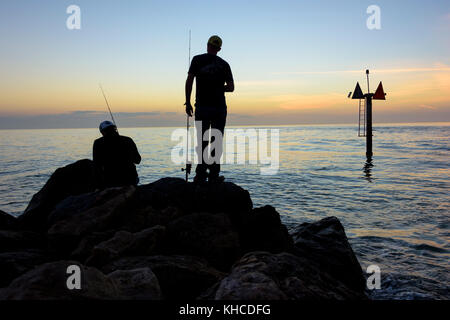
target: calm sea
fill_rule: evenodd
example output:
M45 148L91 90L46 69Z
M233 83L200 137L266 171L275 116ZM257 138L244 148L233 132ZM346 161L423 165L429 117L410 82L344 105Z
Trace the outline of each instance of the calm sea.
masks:
M280 130L280 167L277 175L267 176L260 175L259 165L225 165L222 170L228 181L234 182L249 190L256 207L271 203L279 212L290 229L303 222L314 221L327 216L336 215L343 223L350 241L364 270L374 263L381 268L382 289L371 291L374 299L450 299L449 255L450 181L450 123L428 124L379 124L374 127L374 157L371 165L365 165L365 138L357 138L357 129L352 125L290 126L265 128ZM83 158L91 158L92 141L99 136L97 129L0 130L0 209L19 216L33 195L41 188L55 169ZM119 132L134 139L143 157L143 163L137 167L142 183L149 183L165 176L182 177L181 166L171 163L172 148L179 142L171 141L172 128L124 128Z

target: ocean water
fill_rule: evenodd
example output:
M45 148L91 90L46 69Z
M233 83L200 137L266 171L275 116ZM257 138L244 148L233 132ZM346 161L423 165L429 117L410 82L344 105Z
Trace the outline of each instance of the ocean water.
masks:
M223 173L228 181L232 181L249 190L255 206L272 205L277 209L288 228L293 228L300 223L313 221L332 215L340 218L364 272L369 265L378 265L381 270L381 289L369 291L373 299L450 299L449 259L450 185L450 123L426 124L379 124L374 127L374 156L371 165L365 162L365 138L357 138L357 128L353 125L322 125L267 127L256 127L256 129L279 129L279 170L276 175L260 175L260 165L238 164L223 165ZM97 129L0 130L0 209L15 215L21 214L34 193L40 190L55 169L83 158L91 158L92 141L99 136ZM171 162L171 152L178 142L170 140L174 128L123 128L119 132L134 139L144 159L138 169L142 185L166 176L183 177L181 166Z

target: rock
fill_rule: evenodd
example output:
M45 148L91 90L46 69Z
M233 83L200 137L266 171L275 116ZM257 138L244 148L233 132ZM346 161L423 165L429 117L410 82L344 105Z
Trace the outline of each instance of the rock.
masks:
M98 270L94 268L81 265L74 261L58 261L44 264L37 267L29 271L13 281L1 294L0 299L13 300L67 300L92 299L96 300L101 299L118 299L122 297L117 287L116 282L106 276ZM71 265L79 265L81 273L81 290L69 290L66 284L69 276L66 269Z
M14 229L16 226L17 222L17 218L1 210L0 211L0 229Z
M149 228L136 233L131 233L127 231L119 231L110 239L99 244L92 249L92 254L86 261L86 265L101 266L112 260L125 256L149 255L155 253L161 245L162 239L165 233L166 228L162 226L154 226L156 227Z
M22 249L35 248L39 248L44 246L46 242L42 235L34 232L28 231L6 230L0 230L0 252L15 251Z
M164 298L169 299L193 299L222 278L224 274L211 267L204 259L190 256L173 255L169 256L156 255L154 256L126 257L113 262L102 268L103 271L107 273L116 270L129 270L148 267L154 272L158 279Z
M79 243L77 247L71 254L71 259L84 262L92 253L95 246L100 243L109 239L114 236L115 232L114 230L109 230L102 232L94 232L83 237Z
M0 253L0 287L4 287L9 285L15 278L37 266L49 261L51 258L47 256L45 252L41 250L33 249L29 249L21 251L6 252Z
M219 283L214 290L209 290L206 295L202 295L201 299L232 300L294 300L327 299L365 299L365 294L353 290L310 264L308 260L301 258L289 253L272 254L268 252L251 252L242 257L233 267L232 272Z
M101 243L94 247L92 251L92 255L86 260L86 265L101 266L113 260L123 256L148 255L155 253L160 245L161 247L162 238L165 233L165 227L160 226L156 226L151 228L146 229L134 234L126 231L119 231L112 238Z
M225 213L192 213L194 214L185 215L170 223L167 228L167 245L172 253L184 254L203 257L215 267L223 271L227 271L239 256L240 252L239 239L238 233L234 230L228 217Z
M288 232L287 228L282 224L279 213L271 205L265 205L267 206L253 209L249 215L247 215L240 232L242 248L244 252L259 251L268 251L273 253L277 253L290 250L293 245L292 239Z
M135 192L135 186L127 186L120 188L110 188L97 193L75 196L81 203L89 202L90 204L87 209L80 212L73 208L73 203L78 201L72 198L62 201L71 205L66 208L62 203L57 207L58 212L52 212L51 217L52 221L57 220L49 229L47 234L50 248L58 252L71 253L77 246L82 237L93 232L97 232L106 231L117 227L117 220L120 220L120 215L126 215L126 205ZM89 198L90 200L86 201L82 198Z
M152 227L157 225L166 226L170 222L180 217L184 214L179 208L170 206L166 208L160 209L156 209L151 205L147 205L149 206L134 208L129 208L130 214L125 217L122 222L122 229L133 233L138 231Z
M46 229L50 228L51 226L60 221L70 218L90 209L90 208L98 206L103 204L112 198L119 195L122 191L121 189L117 188L112 188L78 195L70 196L59 202L50 213L47 218Z
M230 182L202 186L192 183L186 183L185 180L178 178L164 178L150 184L139 186L137 192L138 202L142 205L146 206L151 205L157 209L166 208L170 206L176 207L182 209L185 213L200 212L224 212L229 214L231 219L237 223L241 220L242 215L248 212L252 209L252 202L248 191Z
M131 186L126 186L124 187L118 187L106 189L99 191L73 196L69 196L55 206L54 210L49 214L47 224L49 228L58 222L76 217L92 209L97 210L101 209L104 210L108 209L109 202L117 198L121 198L125 195L126 198L131 198L135 191L135 187Z
M336 217L328 217L313 223L304 223L297 227L293 235L295 245L295 249L294 253L298 256L304 257L316 263L318 268L328 273L354 290L362 292L365 288L365 279L360 265L347 239L344 228L340 222Z
M133 234L133 239L129 246L125 252L125 254L129 255L149 255L153 254L158 253L162 246L164 241L166 232L166 227L157 225L153 227L145 229Z
M53 210L54 206L62 200L71 195L76 195L93 191L95 186L93 161L84 159L56 170L44 186L38 193L34 195L23 215L19 217L19 223L22 228L39 229L43 228L47 221L47 215Z
M191 200L193 211L198 212L224 212L228 214L232 223L235 225L239 225L242 221L243 217L252 209L253 205L248 191L233 183L229 182L224 182L215 184L202 186L203 185L197 186L194 183L189 185L194 188L194 199Z
M116 259L120 256L125 252L133 238L132 233L125 231L118 231L112 238L101 243L97 245L93 248L92 254L86 261L86 265L98 266L102 266L112 259Z
M138 203L142 207L151 206L156 209L163 209L172 206L185 209L187 207L191 205L188 203L192 201L193 190L185 180L178 178L164 178L152 183L138 186L136 194Z
M118 270L110 273L107 277L115 282L121 294L125 299L136 300L160 300L162 296L160 286L157 278L150 268L141 268L129 270Z
M134 199L127 204L130 216L122 221L124 226L128 231L133 232L156 225L164 225L184 214L195 212L224 212L228 214L233 224L239 224L245 214L251 210L252 204L248 191L230 182L204 186L199 186L192 183L186 183L183 179L175 178L163 178L153 183L138 186ZM70 165L56 170L42 190L34 196L25 212L19 219L22 227L42 230L50 227L59 221L90 209L105 197L104 191L100 192L93 192L93 187L88 183L84 185L77 180L73 189L63 184L66 179L72 181L69 177L85 167L85 171L90 171L91 160L82 160ZM90 182L88 173L83 174L79 172L80 176L88 176L85 180ZM124 191L119 189L119 193Z

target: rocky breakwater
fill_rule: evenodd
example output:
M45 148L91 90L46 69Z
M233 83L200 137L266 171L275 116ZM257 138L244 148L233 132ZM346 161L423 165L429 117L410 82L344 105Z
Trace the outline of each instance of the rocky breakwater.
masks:
M81 160L62 168L57 169L42 189L32 199L24 214L17 219L0 211L0 299L211 299L215 300L357 299L366 299L364 277L360 266L349 244L343 227L337 218L331 217L312 223L298 225L291 234L281 222L279 213L271 205L254 209L248 191L230 182L208 185L196 185L177 178L165 178L146 185L121 187L98 191L94 190L92 164L91 160ZM80 289L68 289L68 278L78 272ZM77 272L71 273L70 266L76 266Z

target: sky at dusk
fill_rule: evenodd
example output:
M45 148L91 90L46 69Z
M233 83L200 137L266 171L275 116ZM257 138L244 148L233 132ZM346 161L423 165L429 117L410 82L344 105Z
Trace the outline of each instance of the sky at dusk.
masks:
M89 127L108 117L104 101L98 86L101 81L120 126L184 125L184 86L188 65L188 33L192 32L192 55L204 53L208 37L217 33L223 40L223 48L219 55L231 64L235 82L235 92L227 94L229 124L262 124L353 123L357 120L357 102L346 97L358 80L366 93L365 68L371 70L371 92L382 80L388 100L374 102L374 122L450 121L450 4L449 0L419 1L183 1L62 0L48 1L5 0L0 2L0 128ZM74 4L81 8L81 30L70 30L66 27L67 7ZM369 30L365 22L370 15L365 11L372 4L381 8L381 30Z

